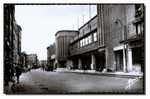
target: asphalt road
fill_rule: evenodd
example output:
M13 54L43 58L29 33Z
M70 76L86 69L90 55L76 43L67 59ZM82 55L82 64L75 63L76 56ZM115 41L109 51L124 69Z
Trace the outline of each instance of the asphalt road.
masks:
M70 73L54 72L50 72L44 71L40 69L35 69L37 70L31 70L30 72L24 73L21 75L20 80L20 84L16 85L14 88L13 93L16 94L69 94L67 93L80 94L102 94L106 93L107 94L115 94L134 93L143 93L143 79L135 78L129 78L111 77L99 75L82 74L74 73Z

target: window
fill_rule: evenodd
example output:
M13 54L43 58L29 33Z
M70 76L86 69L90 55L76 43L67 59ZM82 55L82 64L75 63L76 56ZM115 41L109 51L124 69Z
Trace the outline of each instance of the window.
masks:
M97 33L96 31L93 35L94 41L95 43L97 40Z
M92 35L90 35L86 37L79 41L79 47L82 47L87 45L91 43L92 43ZM97 34L95 32L93 35L95 39L96 42L97 40Z
M137 35L142 34L143 34L144 29L143 31L144 26L143 23L141 24L137 24L136 28L137 26Z
M86 37L85 40L85 45L88 45L88 37Z
M89 44L92 43L92 36L90 35L89 34L88 39Z
M83 38L82 40L82 44L84 47L85 43L85 40Z
M137 26L138 31L137 32L139 35L141 32L141 27L139 23Z
M82 47L82 40L80 40L80 47Z

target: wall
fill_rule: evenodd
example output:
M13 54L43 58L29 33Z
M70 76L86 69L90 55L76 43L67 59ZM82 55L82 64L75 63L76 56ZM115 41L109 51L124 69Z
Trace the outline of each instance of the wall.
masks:
M107 4L105 5L98 5L98 13L99 11L98 15L99 19L98 22L103 21L101 25L98 25L98 29L101 29L102 35L104 32L104 43L106 47L105 49L106 53L106 64L107 68L114 70L116 70L115 59L115 55L113 49L114 47L121 46L120 41L124 40L125 25L126 27L129 22L130 24L130 22L133 18L135 12L134 9L134 5L111 5ZM100 10L101 9L103 10Z
M56 34L56 58L58 61L59 64L61 60L62 64L63 65L64 65L66 60L67 60L67 59L69 55L69 45L70 41L79 33L76 31L67 31L63 30L65 31L58 31Z

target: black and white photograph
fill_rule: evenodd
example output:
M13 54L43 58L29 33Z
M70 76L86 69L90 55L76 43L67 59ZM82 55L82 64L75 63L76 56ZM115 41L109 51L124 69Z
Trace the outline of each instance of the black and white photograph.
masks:
M44 4L36 3L3 3L3 23L4 21L3 46L3 93L7 95L38 95L36 94L43 95L43 94L50 95L54 94L69 95L73 94L81 95L94 94L99 95L116 94L121 94L125 95L134 94L144 95L145 93L145 54L145 8L146 8L144 3L132 3L128 4L118 3L110 3L106 4L98 3L59 3L48 3Z

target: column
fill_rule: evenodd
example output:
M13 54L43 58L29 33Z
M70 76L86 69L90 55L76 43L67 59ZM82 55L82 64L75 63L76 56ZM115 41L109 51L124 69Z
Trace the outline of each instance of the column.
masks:
M132 70L132 49L130 47L128 50L128 64L127 68L128 72L131 72Z
M105 59L106 63L105 67L107 70L109 65L108 60L109 60L108 57L109 53L108 52L108 48L106 46L105 51Z
M126 54L125 50L125 46L124 44L123 53L123 71L126 72Z
M95 55L93 53L91 56L91 68L92 70L95 69L96 62L95 59Z
M81 69L82 67L82 61L79 57L78 62L78 68Z

